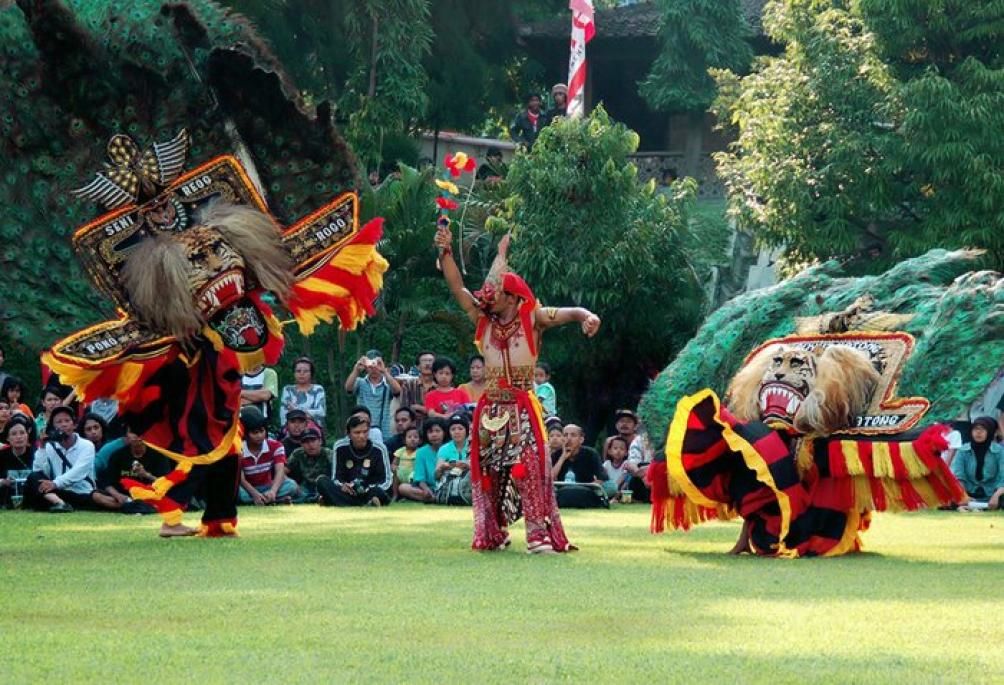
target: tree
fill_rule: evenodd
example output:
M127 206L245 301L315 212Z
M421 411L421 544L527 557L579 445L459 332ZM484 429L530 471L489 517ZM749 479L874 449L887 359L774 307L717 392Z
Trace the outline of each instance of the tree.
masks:
M579 304L595 311L605 321L600 335L586 342L579 332L567 328L549 337L543 355L553 365L563 395L558 402L589 428L599 429L617 403L633 402L646 385L650 374L662 366L694 331L703 310L702 280L706 273L694 266L697 251L713 252L711 245L696 246L688 219L696 186L691 180L677 185L673 196L658 195L653 183L639 183L636 169L626 157L637 148L638 135L611 120L600 106L585 120L561 120L544 129L531 154L517 154L507 180L511 193L509 226L513 232L512 265L534 288L539 301L553 305Z
M857 257L856 270L877 271L899 258L920 254L932 247L980 247L989 251L992 264L1004 265L1004 140L998 133L1004 125L1004 59L998 47L1004 35L1004 2L966 3L933 0L861 1L777 0L766 7L763 25L772 38L786 47L782 56L761 58L747 77L719 71L720 96L715 106L719 119L735 125L738 138L731 151L717 155L732 210L763 244L785 247L788 258L798 263L831 257Z

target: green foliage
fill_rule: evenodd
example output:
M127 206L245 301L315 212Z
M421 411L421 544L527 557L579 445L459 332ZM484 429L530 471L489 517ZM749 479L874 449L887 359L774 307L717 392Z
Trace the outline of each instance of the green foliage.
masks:
M695 271L693 254L709 247L694 244L689 221L695 189L692 180L675 185L672 196L657 194L653 183L642 184L627 156L637 148L637 134L612 121L600 106L587 119L561 120L544 129L531 154L516 155L508 176L514 248L511 258L514 269L526 278L541 301L549 305L579 304L597 313L605 322L597 338L587 340L571 328L552 335L542 354L555 368L555 380L571 414L595 428L617 403L628 403L646 385L648 374L663 364L689 337L703 309L702 274Z
M878 276L848 277L836 261L825 262L773 287L739 296L710 315L690 342L657 379L639 407L643 422L650 427L654 446L661 450L678 400L706 386L722 394L747 354L766 340L796 332L795 318L842 311L866 293L875 298L874 310L914 315L902 328L918 341L900 376L899 394L927 397L933 405L923 421L930 423L955 419L992 383L1004 358L1004 280L992 272L973 272L981 263L971 252L935 250L921 257L907 260Z
M654 110L674 112L702 112L710 106L716 95L716 85L708 70L714 68L745 72L754 56L748 41L752 34L739 0L656 0L661 12L660 51L647 76L639 85L641 94Z
M786 247L788 258L795 262L850 256L865 258L855 269L873 272L887 267L896 259L920 254L933 247L976 247L988 250L994 266L1004 266L1004 138L997 133L1004 128L1004 60L998 47L1004 38L1004 2L965 3L936 0L864 0L860 1L776 0L768 4L763 23L772 38L786 47L783 56L761 58L752 73L743 79L728 71L717 74L721 95L715 106L719 119L736 127L738 139L732 150L717 157L733 211L763 244Z
M531 558L523 552L523 525L512 527L513 549L497 553L472 553L470 508L397 503L379 510L306 507L241 508L239 540L160 540L152 518L81 512L63 516L0 511L1 577L8 588L0 618L0 631L21 646L4 659L4 681L14 685L41 682L97 683L115 680L212 683L272 681L295 684L324 682L435 683L592 682L691 682L697 673L709 682L769 684L811 681L822 684L987 683L1004 670L1004 655L992 646L995 629L975 630L960 621L960 609L977 618L999 616L1000 549L1004 541L999 516L937 512L877 517L864 537L867 553L832 559L787 561L725 555L739 532L739 522L705 524L691 532L655 538L648 532L649 507L562 511L564 523L579 552L552 558ZM616 603L605 578L623 579L644 608L636 611ZM142 602L127 601L145 579Z

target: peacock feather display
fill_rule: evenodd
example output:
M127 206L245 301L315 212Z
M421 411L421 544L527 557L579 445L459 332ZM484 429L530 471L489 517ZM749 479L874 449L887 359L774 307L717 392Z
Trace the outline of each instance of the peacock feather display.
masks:
M173 161L186 145L190 167L222 154L236 154L256 171L271 212L286 226L340 192L358 187L354 158L334 126L328 103L307 107L271 52L247 20L209 0L183 2L88 0L20 0L0 5L0 42L4 53L0 69L0 154L2 158L0 181L0 253L5 290L0 301L0 343L13 342L38 352L66 333L113 314L95 293L71 249L71 233L101 212L95 201L126 202L148 182L161 183L174 172ZM112 151L104 143L121 133Z
M722 306L707 319L690 342L654 382L638 408L656 450L664 450L666 432L679 399L708 386L721 395L749 352L765 341L804 330L804 326L828 326L836 319L858 319L847 323L862 330L894 328L914 335L916 347L904 366L899 382L900 394L927 397L932 404L922 423L927 424L954 419L965 413L971 403L982 395L1004 365L1004 279L998 272L978 271L980 256L975 252L934 250L924 255L900 263L882 275L852 278L844 276L838 262L826 262L770 288L741 295ZM858 312L862 302L867 303L866 312Z

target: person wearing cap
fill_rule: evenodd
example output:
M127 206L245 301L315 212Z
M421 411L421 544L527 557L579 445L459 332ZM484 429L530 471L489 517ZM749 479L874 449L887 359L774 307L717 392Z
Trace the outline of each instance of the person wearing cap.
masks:
M321 490L326 486L332 488L331 475L333 471L333 452L323 445L320 433L314 428L306 428L300 436L300 444L291 454L286 465L287 476L299 483L299 491L294 497L294 502L300 503L317 501Z
M290 503L298 488L296 481L285 477L286 456L283 444L267 436L267 420L257 408L249 406L241 410L240 420L244 430L241 460L239 499L240 504L253 504L259 506L281 502Z
M525 97L526 109L520 112L515 118L510 127L510 136L515 143L525 145L529 150L533 146L540 130L544 123L544 115L541 109L541 96L537 93L530 93Z
M623 408L615 411L614 418L614 426L616 435L624 439L629 446L631 445L636 436L639 421L636 413L630 409ZM606 438L604 444L602 458L608 459L608 449L613 437L613 436Z
M321 435L323 441L323 433L310 419L309 415L304 410L298 409L293 409L286 413L286 421L280 436L284 449L287 454L292 454L293 451L300 446L303 433L309 428L313 428Z
M401 385L390 373L385 365L379 350L371 349L357 361L345 382L345 389L347 393L354 396L357 404L368 407L372 420L373 426L379 429L384 436L392 436L393 413L391 407L392 400L401 394Z
M559 416L551 415L545 421L545 427L547 431L548 449L549 454L563 449L564 443L563 425Z
M28 508L56 513L72 512L75 508L94 508L99 505L95 498L95 487L93 477L94 445L75 432L75 416L72 409L63 405L52 408L41 447L36 451L32 465L32 472L26 480L24 494L24 506ZM114 502L108 502L109 498L101 496L102 504L107 504L114 509Z
M990 416L981 416L973 420L970 441L958 449L951 463L951 470L971 499L977 502L986 502L989 509L1001 509L1004 492L1004 447L994 441L994 435L997 429L997 421ZM964 510L969 507L960 507Z
M550 125L558 117L564 117L567 113L567 101L568 89L566 84L562 83L557 83L552 87L551 92L553 102L553 106L545 112L543 126Z

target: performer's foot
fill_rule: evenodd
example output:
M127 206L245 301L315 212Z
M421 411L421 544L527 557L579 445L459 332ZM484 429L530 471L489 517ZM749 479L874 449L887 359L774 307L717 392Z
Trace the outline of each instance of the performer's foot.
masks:
M534 542L528 543L527 554L539 554L543 555L558 554L549 541L543 541L541 542Z
M733 548L727 553L730 555L739 555L751 552L750 548L749 525L744 520L739 537Z
M165 524L160 527L159 536L163 538L180 537L192 536L197 534L198 530L192 527L186 526L182 524L172 525Z

